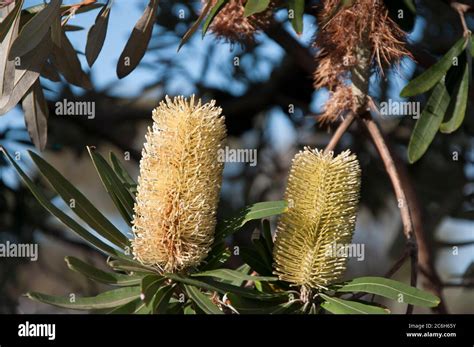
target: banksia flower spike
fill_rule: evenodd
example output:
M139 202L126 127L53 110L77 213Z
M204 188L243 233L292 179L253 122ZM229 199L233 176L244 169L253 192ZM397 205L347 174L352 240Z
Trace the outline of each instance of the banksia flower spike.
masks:
M132 241L133 253L136 259L145 264L156 267L163 272L176 272L198 265L206 256L211 246L216 222L216 211L222 179L223 163L218 161L218 151L223 145L226 135L225 123L220 109L212 102L202 105L200 100L195 102L194 96L189 100L177 96L173 101L167 97L153 112L154 127L148 130L141 160L133 225L133 230L135 237Z
M326 154L321 151L306 148L294 157L288 181L285 197L289 204L289 211L282 215L277 227L274 250L275 273L279 278L303 289L317 289L326 288L329 284L339 281L345 271L346 263L346 257L338 257L330 252L333 246L350 243L355 226L356 216L360 187L360 169L358 161L355 155L351 155L348 150L335 157L330 153Z
M218 38L233 44L238 43L244 45L254 44L255 39L255 33L260 30L270 26L273 18L273 10L274 6L272 1L265 11L246 17L244 15L246 0L229 0L215 17L212 22L210 29L216 36ZM216 4L218 0L213 0L212 7ZM208 2L206 0L202 2Z

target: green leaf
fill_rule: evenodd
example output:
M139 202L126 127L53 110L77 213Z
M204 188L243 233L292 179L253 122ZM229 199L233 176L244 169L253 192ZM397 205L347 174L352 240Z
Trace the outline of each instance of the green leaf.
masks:
M433 140L441 124L450 101L449 93L448 93L445 82L444 76L433 91L413 130L408 147L408 158L410 163L413 163L420 159L426 151Z
M268 217L286 212L288 208L287 202L283 200L277 201L261 202L251 205L247 206L238 213L239 214L230 221L226 221L223 225L219 225L216 231L216 240L220 241L226 237L234 233L244 226L247 222Z
M98 313L115 314L131 314L135 313L138 307L143 303L140 299L136 299L126 304L116 307L112 308L113 309L102 310L94 311Z
M90 279L100 283L111 285L120 286L130 286L139 285L142 281L143 276L137 275L127 275L107 272L96 268L95 267L80 260L74 257L69 257L65 258L67 265L70 269L83 275Z
M227 246L224 241L220 241L222 242L215 243L205 259L199 269L203 271L212 270L220 267L230 258L231 254Z
M292 25L295 31L298 35L301 35L303 31L303 16L304 12L305 2L304 0L289 0L289 17Z
M360 277L352 280L346 283L340 288L337 289L338 292L361 292L375 294L400 302L412 305L426 307L435 307L439 304L440 300L439 298L429 293L394 280L378 277Z
M273 253L273 246L274 246L273 242L273 238L272 236L270 223L268 220L264 219L263 221L262 219L262 236L266 246L267 250L271 256Z
M403 89L400 94L401 97L408 97L423 93L431 89L440 82L443 77L453 65L453 59L458 56L463 50L466 44L466 39L461 37L454 45L439 61L417 77L409 82Z
M163 314L167 313L170 300L174 292L174 286L172 285L167 285L169 286L164 286L159 289L156 293L152 300L151 305L153 312L159 314Z
M184 44L188 41L197 30L202 22L209 12L211 8L213 2L212 0L208 0L206 4L202 10L198 18L184 35L181 40L177 50L178 52Z
M26 296L30 299L39 302L63 308L82 310L90 310L112 308L126 304L138 298L140 294L140 287L137 286L133 287L125 287L116 289L102 293L94 297L76 297L72 303L70 297L60 297L37 293L27 293Z
M63 176L52 166L34 152L28 151L41 174L43 175L66 204L70 204L72 198L75 202L75 207L71 208L74 213L102 236L115 245L120 248L125 248L130 247L130 241L78 190Z
M244 17L248 17L257 13L259 13L265 11L268 7L270 3L270 0L248 0L245 5L244 16Z
M34 16L30 21L25 24L11 48L9 55L10 59L13 59L17 57L21 57L35 48L44 38L47 35L54 20L60 15L59 11L62 0L51 0L51 2L46 5L44 9Z
M186 277L181 275L168 273L170 274L164 274L164 276L178 282L211 291L215 291L222 294L234 293L240 296L253 299L266 300L271 300L285 297L289 294L285 292L271 293L264 293L253 290L255 289L234 286L227 283L222 282L218 282L208 279L201 280L197 280L193 278Z
M67 215L49 201L43 192L39 189L35 185L3 147L0 147L1 150L20 176L24 183L42 206L82 238L104 252L112 256L120 257L121 253L103 242L84 228L73 219Z
M110 1L108 1L106 6L103 7L97 16L94 25L90 28L87 36L87 40L85 52L86 58L88 63L91 68L102 49L105 40L111 8Z
M17 18L20 12L23 5L24 0L17 0L14 7L2 21L0 24L0 43L1 41L2 43L5 38L11 27Z
M454 94L451 98L451 104L445 117L447 120L443 122L440 126L440 131L443 133L451 133L458 129L461 125L464 119L466 112L468 99L469 83L469 67L467 63L466 64L463 74L461 78L458 82L456 86Z
M144 301L146 305L150 304L153 298L158 291L159 289L165 281L165 278L161 276L153 274L154 275L146 275L146 276L142 278L141 287L141 297L142 301Z
M24 113L25 124L31 139L36 148L42 151L46 147L47 137L47 122L49 115L49 111L39 79L38 78L32 86L30 90L23 99L22 106Z
M248 299L240 297L237 295L230 293L228 297L231 306L237 310L241 314L286 314L293 313L301 307L301 302L293 300L294 301L286 301L281 303L269 302L264 302L257 300Z
M112 269L130 272L143 272L152 273L156 274L156 271L152 268L146 266L130 258L121 258L119 259L109 259L108 258L107 263Z
M135 196L137 191L137 184L136 182L128 172L124 166L121 162L113 152L110 152L110 160L112 164L114 172L115 172L118 177L125 186L132 196Z
M145 54L150 40L151 38L159 2L158 0L150 0L147 7L140 18L137 22L119 58L116 71L117 75L120 79L123 78L132 72L138 65Z
M196 314L196 312L193 308L192 305L189 305L184 308L184 314L187 315L192 315Z
M218 269L216 270L206 271L204 272L192 274L193 277L212 277L228 281L240 280L243 281L276 281L279 279L276 277L270 277L256 276L248 275L238 271L229 269Z
M325 301L321 305L324 309L334 314L387 314L391 312L387 309L381 308L381 307L364 304L358 302L340 299L339 298L331 297L321 293L320 295Z
M202 33L202 37L204 37L210 25L215 17L224 6L229 0L218 0L214 6L212 8L203 25Z
M119 211L122 215L123 219L131 226L131 222L133 218L134 199L127 190L104 158L99 154L93 151L88 146L88 150L97 171L106 190Z
M223 312L210 300L208 296L204 294L197 288L188 285L184 285L187 294L190 299L202 310L207 314L223 314Z
M244 262L248 264L254 271L261 275L268 276L272 276L272 267L267 264L267 262L262 260L258 252L252 249L245 247L240 247L239 254L242 258Z

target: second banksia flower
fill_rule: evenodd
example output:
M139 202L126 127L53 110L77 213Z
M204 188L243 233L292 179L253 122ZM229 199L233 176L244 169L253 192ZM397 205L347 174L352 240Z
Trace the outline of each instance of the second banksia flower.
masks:
M339 245L350 243L355 226L357 208L360 186L360 168L356 156L346 151L335 157L330 153L326 154L321 151L306 148L295 156L289 176L285 198L289 204L289 211L281 216L277 229L274 249L275 271L280 279L308 289L320 289L339 280L345 271L346 258L328 254L328 250L335 244Z
M218 161L218 149L222 147L226 134L224 119L221 115L221 109L214 106L214 101L203 105L199 99L196 103L193 96L189 101L180 96L172 100L167 97L153 113L154 127L148 131L141 161L133 226L135 237L132 243L134 256L142 263L156 267L165 272L176 272L197 265L205 258L212 244L216 220L216 211L222 178L223 163Z

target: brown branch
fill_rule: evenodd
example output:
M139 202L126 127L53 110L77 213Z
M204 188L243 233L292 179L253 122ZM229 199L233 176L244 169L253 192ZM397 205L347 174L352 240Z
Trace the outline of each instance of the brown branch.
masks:
M340 124L331 138L330 142L329 142L324 151L326 153L334 150L343 135L349 128L355 119L355 114L351 112L348 115Z
M439 297L441 301L436 310L440 313L447 313L443 298L441 282L434 266L423 228L419 205L415 193L408 176L401 162L389 147L386 138L377 125L370 116L370 114L366 114L365 117L360 118L362 124L366 127L383 162L386 170L391 180L400 209L404 233L407 240L407 249L411 258L411 285L416 287L418 269L424 274L427 280L425 287Z

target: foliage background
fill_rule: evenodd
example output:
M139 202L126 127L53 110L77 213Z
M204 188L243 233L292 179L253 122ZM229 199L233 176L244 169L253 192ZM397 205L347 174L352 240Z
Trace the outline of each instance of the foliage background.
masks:
M311 6L306 10L304 35L297 37L287 24L257 36L257 45L250 47L231 46L208 35L202 41L198 33L176 54L176 49L182 36L196 18L199 1L162 1L147 54L137 69L124 79L118 80L115 73L117 60L134 25L147 2L115 0L112 10L105 45L93 68L89 72L84 56L80 56L83 68L91 75L93 89L88 91L66 84L42 80L51 113L45 157L107 214L113 210L88 158L85 145L94 145L105 155L111 149L118 155L128 151L132 155L128 167L136 173L145 131L151 120L151 111L165 95L196 94L208 99L214 98L224 111L230 136L229 146L239 148L257 148L259 165L226 164L220 211L221 217L251 202L281 199L291 158L304 145L321 148L327 143L331 135L316 124L315 118L328 94L323 90L313 91L311 78L301 68L301 56L298 49L287 49L297 42L303 47L310 49L312 38L317 29ZM450 135L438 135L425 156L409 169L422 205L425 224L438 269L446 286L444 292L449 311L456 313L473 313L474 302L472 271L474 264L473 191L474 162L473 141L473 111L471 106L460 130ZM39 261L31 262L13 258L0 258L0 313L20 312L33 313L57 312L53 307L37 304L20 296L27 291L37 291L60 295L95 295L101 288L67 270L63 256L73 255L100 266L103 257L78 240L41 209L2 158L0 162L0 240L14 240L25 243L38 242L40 246ZM399 211L383 166L363 131L356 127L344 136L338 148L350 148L358 154L363 170L362 200L354 242L365 244L365 261L351 260L347 277L384 274L403 250L404 243ZM456 15L443 1L416 1L420 11L409 37L412 48L419 51L419 64L432 63L434 54L443 54L461 34L462 30ZM386 79L373 75L372 92L378 101L397 99L401 89L416 71L417 65L406 59L397 71L389 73ZM0 144L12 151L24 151L30 145L21 110L17 108L0 118ZM403 158L414 121L410 116L378 120ZM79 116L60 116L54 114L55 101L95 101L96 119ZM98 10L75 16L69 23L82 26L87 30L70 33L69 37L78 51L84 51L88 28L93 24ZM249 227L247 235L240 234L233 243L246 243L253 230ZM409 275L408 265L395 278L406 281ZM284 21L286 13L281 10L276 17ZM459 160L453 162L453 151L459 152ZM459 246L459 254L454 256L452 246ZM289 105L295 105L295 113L289 113ZM185 19L179 18L180 9L185 11ZM239 66L234 65L236 56L241 61ZM27 6L37 1L25 1ZM472 16L467 23L472 27Z

